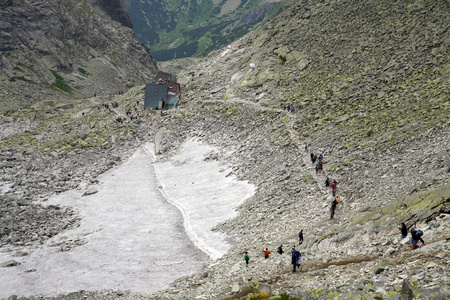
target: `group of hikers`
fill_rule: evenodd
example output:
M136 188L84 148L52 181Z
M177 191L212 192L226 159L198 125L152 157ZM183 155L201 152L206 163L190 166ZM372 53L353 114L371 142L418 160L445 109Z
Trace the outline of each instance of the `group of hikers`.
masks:
M417 249L419 246L417 245L419 241L422 242L423 245L427 245L426 244L422 238L423 234L424 233L420 230L417 230L413 228L410 228L413 226L407 227L405 223L401 223L401 227L399 229L401 233L401 238L403 239L407 237L408 233L408 230L411 234L411 241L412 247L413 249Z
M292 104L286 104L288 105L284 105L283 109L288 111L289 112L293 112L291 113L295 112L295 109Z
M300 251L296 250L294 245L291 250L291 263L293 266L293 271L291 272L296 272L296 269L301 266L300 265L301 254ZM268 250L268 248L264 249L263 247L262 251L264 254L264 259L268 259L271 253L272 252ZM248 267L250 259L250 257L247 251L244 254L244 258L243 258L246 263L247 268ZM284 253L283 246L284 245L280 245L277 249L277 253L281 255ZM301 230L298 236L302 238L300 239L299 242L300 245L303 241L303 230Z
M422 238L423 232L410 227L408 228L405 223L401 223L401 227L399 229L401 233L401 238L406 238L408 234L408 230L411 234L411 238L412 248L415 249L419 247L418 244L419 240L424 245L426 245ZM325 181L325 187L331 187L333 197L335 197L331 204L330 211L330 219L333 219L338 204L342 203L339 197L336 197L337 181L334 179L332 182L328 176ZM291 263L293 266L293 271L291 272L296 272L296 270L300 265L301 253L293 246L291 250ZM311 152L311 160L313 164L317 161L316 170L316 174L318 171L318 165L320 170L322 170L323 165L322 161L324 156L321 153L318 157ZM267 248L261 250L264 254L264 258L268 259L271 253ZM249 264L250 257L247 251L244 255L244 259L247 267ZM298 235L299 239L299 245L303 244L303 230L301 230ZM277 248L277 252L281 255L284 253L283 246L281 245ZM308 145L305 145L305 151L308 151Z
M316 169L316 174L320 172L322 172L323 168L323 155L321 154L318 156L311 152L310 156L311 158L312 163L315 164L316 162L315 171Z

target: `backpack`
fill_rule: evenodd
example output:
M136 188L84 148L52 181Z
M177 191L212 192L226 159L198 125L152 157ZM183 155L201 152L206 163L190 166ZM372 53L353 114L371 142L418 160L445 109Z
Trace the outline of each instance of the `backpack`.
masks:
M423 232L420 230L416 230L416 235L419 237L423 236Z

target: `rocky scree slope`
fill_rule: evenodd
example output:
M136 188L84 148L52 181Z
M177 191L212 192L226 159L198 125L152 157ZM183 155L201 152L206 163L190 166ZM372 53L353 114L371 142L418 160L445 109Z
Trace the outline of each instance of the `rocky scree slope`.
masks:
M258 185L257 195L241 207L241 216L218 227L239 235L241 240L233 251L203 273L178 281L173 289L156 297L180 297L239 295L250 279L273 283L275 292L290 291L301 298L304 288L318 287L337 294L320 293L319 298L334 297L353 299L357 297L399 297L403 279L419 281L425 289L444 288L434 294L444 299L448 290L448 261L443 254L447 246L449 199L449 136L448 25L441 22L448 19L449 5L446 1L406 3L401 1L367 1L357 4L346 1L323 1L316 3L299 1L284 8L263 27L196 64L186 65L185 83L189 89L183 96L183 109L172 119L173 132L200 136L208 142L235 150L228 159L235 162L235 174ZM267 246L272 250L281 244L292 246L300 229L307 231L306 245L302 245L306 260L305 273L299 276L289 274L289 258L264 260L260 249ZM427 230L426 237L433 242L418 252L407 250L407 239L400 243L397 226L401 221ZM330 190L324 187L326 175L338 179L338 194L345 204L333 221L329 220L328 208L331 202ZM325 154L324 173L317 174L302 146L308 143L312 152ZM247 269L241 264L243 250L249 250L256 262ZM182 136L167 136L168 145L177 145ZM289 104L296 109L295 113L287 113L282 107ZM426 262L432 264L424 269L417 266ZM191 78L189 71L204 75ZM424 293L422 299L431 298L430 294ZM383 265L383 271L371 269Z
M89 100L82 100L72 109L62 103L55 106L24 108L9 119L8 145L2 148L4 174L1 181L12 182L18 170L28 181L9 185L5 194L10 200L3 209L19 207L19 201L33 202L35 197L73 186L84 188L95 183L95 176L110 164L119 161L124 148L130 150L144 140L151 140L157 131L162 132L160 159L168 158L188 139L195 137L224 149L209 155L204 159L223 159L233 166L233 174L256 185L258 189L256 195L239 208L240 216L217 227L239 238L234 249L199 273L179 280L168 290L159 292L149 298L162 299L234 299L248 294L251 280L271 285L273 294L286 292L301 299L398 299L408 293L419 299L445 299L449 292L448 246L449 218L449 109L444 97L448 92L448 58L444 55L448 41L446 3L368 1L358 4L342 1L324 1L317 3L300 1L283 10L264 27L187 68L182 78L185 87L180 108L161 113L149 112L143 122L109 126L106 132L100 130L113 115L100 109ZM31 139L40 145L28 154L19 144L28 145L29 136L41 136L43 128L52 128L50 121L33 123L34 114L43 117L57 110L67 113L59 131L82 127L86 133L67 141L58 135ZM270 259L264 260L261 249L267 247L273 251L282 243L286 251L297 243L297 232L304 229L305 241L300 248L303 255L301 272L292 275L289 255L272 254ZM402 221L424 230L427 245L414 251L408 248L408 240L400 240L397 227ZM330 190L324 187L325 175L338 180L338 194L344 202L333 220L329 220ZM118 99L120 109L127 110L144 97L142 88L135 88ZM306 142L311 152L325 154L324 172L317 175L303 146ZM44 164L30 166L29 155L47 159L56 173L47 178ZM66 169L74 170L73 165L78 163L74 179L63 180ZM98 292L90 295L99 299L114 296L116 292ZM24 218L20 226L13 227L14 235L33 221ZM251 258L250 266L246 268L242 259L243 251L249 251ZM74 121L81 111L89 112L87 120ZM282 106L289 103L297 109L290 114ZM34 179L40 189L27 194L36 185L25 183ZM31 236L37 229L33 227L22 236ZM117 297L147 297L121 293ZM391 40L397 41L406 39L405 44L383 42ZM325 43L346 38L346 43ZM60 295L69 300L79 294ZM396 68L385 70L387 61ZM63 220L71 220L69 211ZM353 22L343 22L350 15ZM189 76L191 71L203 76Z
M17 104L26 105L51 98L90 96L94 94L110 94L138 84L142 84L149 80L156 71L156 64L147 48L133 37L132 25L122 0L108 1L85 0L81 1L39 1L15 0L13 1L3 1L0 7L0 76L2 109L7 110Z

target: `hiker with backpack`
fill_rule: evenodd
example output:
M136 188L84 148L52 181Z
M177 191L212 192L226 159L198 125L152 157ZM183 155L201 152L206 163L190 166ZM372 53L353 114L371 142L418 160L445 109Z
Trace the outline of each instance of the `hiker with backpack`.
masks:
M413 250L414 249L418 248L418 242L421 241L423 245L427 245L426 244L422 238L423 234L424 233L420 230L411 229L410 231L411 235L411 241Z
M295 249L295 247L294 245L291 251L292 255L291 260L291 262L293 266L293 272L296 272L296 268L299 267L300 267L300 260L301 256L300 252Z
M314 153L313 155L312 151L310 155L312 163L314 164Z
M281 256L284 252L282 248L282 245L280 245L277 249L277 254L278 252Z
M264 254L265 259L268 259L269 258L269 254L271 253L268 249L267 247L264 251L264 249L261 251L265 253Z
M248 252L245 252L244 257L245 263L246 261L246 266L248 267L250 256L249 257Z
M331 205L330 212L331 216L330 219L333 219L335 213L336 207L337 209L338 201L335 199L337 198L335 198L332 203Z

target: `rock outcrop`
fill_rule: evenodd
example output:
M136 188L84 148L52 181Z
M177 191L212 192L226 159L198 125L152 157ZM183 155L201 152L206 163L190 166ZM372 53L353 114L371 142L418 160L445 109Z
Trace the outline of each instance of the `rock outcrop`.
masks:
M0 79L1 89L0 98L5 109L14 104L28 105L43 99L93 95L110 94L125 90L130 86L146 83L156 71L156 64L147 48L133 38L132 26L125 6L122 1L40 1L14 0L3 3L0 12Z

